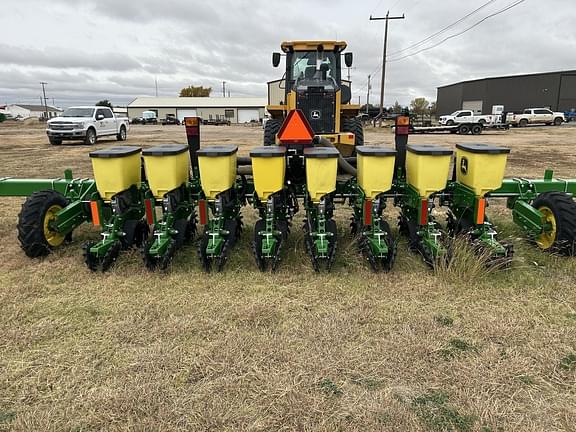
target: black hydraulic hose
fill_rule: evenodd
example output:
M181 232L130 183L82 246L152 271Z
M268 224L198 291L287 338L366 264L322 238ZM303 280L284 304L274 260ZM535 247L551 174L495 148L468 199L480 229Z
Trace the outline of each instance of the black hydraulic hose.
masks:
M237 167L237 174L242 175L252 175L253 171L252 170L252 166L250 165L242 165Z
M238 156L237 159L237 166L252 165L251 158L247 156Z
M357 176L357 169L353 166L339 153L338 160L338 165L341 170L350 175ZM316 140L318 146L323 147L330 147L335 148L334 144L326 138L322 137L315 137L315 142Z
M348 174L353 176L357 176L357 169L352 165L356 163L356 158L353 157L349 158L345 158L339 153L338 160L338 165L341 170ZM237 173L240 175L252 175L252 162L250 157L242 156L237 157ZM326 138L317 136L314 139L315 144L320 147L330 147L335 148L334 144Z

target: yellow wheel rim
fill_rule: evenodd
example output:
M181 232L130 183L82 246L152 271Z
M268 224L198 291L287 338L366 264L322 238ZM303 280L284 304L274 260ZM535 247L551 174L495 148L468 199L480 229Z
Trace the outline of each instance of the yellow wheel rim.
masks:
M551 248L556 240L557 232L557 228L556 219L551 209L548 207L543 206L538 209L542 214L543 216L542 222L550 225L551 229L547 232L543 232L536 240L539 247L545 250Z
M56 214L63 208L58 205L53 205L49 207L45 214L43 224L44 236L48 244L53 247L56 247L62 244L66 236L52 230L50 226L51 222L56 221Z

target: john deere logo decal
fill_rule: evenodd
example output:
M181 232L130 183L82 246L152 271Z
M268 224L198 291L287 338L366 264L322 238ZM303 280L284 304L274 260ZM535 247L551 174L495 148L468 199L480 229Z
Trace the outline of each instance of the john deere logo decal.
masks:
M312 110L310 114L312 120L317 120L321 118L321 112L318 110Z
M466 157L462 157L460 161L460 169L462 174L467 174L468 168L468 161Z

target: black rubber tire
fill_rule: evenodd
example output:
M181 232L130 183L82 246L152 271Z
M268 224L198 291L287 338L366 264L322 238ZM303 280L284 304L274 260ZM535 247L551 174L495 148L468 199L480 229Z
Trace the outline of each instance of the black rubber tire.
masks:
M272 146L276 145L276 136L280 129L282 125L283 121L282 119L270 119L265 123L264 133L264 137L263 142L264 146Z
M62 144L62 140L57 138L49 137L49 141L51 145L60 145Z
M471 127L471 131L472 135L478 135L482 133L483 129L482 124L477 124L479 125L474 125Z
M96 144L97 140L97 137L95 129L91 127L86 131L86 135L84 139L84 144L87 145L92 145Z
M485 119L481 119L477 122L481 125L485 125L486 124L486 120Z
M341 130L344 132L350 132L355 134L355 140L354 147L361 146L364 144L364 139L363 126L360 118L356 117L351 118L342 118L342 125ZM352 153L355 154L355 149Z
M556 117L553 122L554 126L559 126L563 123L563 119L560 117Z
M44 232L44 220L48 211L51 207L56 205L62 208L68 206L68 201L61 193L51 190L35 192L29 196L22 206L17 227L18 237L21 247L27 256L33 258L40 257L48 255L55 246L49 244Z
M449 120L446 122L446 126L453 126L455 124L454 120Z
M551 247L545 250L562 255L569 256L574 256L576 253L576 203L569 194L561 192L547 192L541 194L533 201L532 206L537 209L544 207L550 209L554 217L556 224L556 236Z
M468 125L464 124L463 124L458 127L458 133L462 135L465 135L469 133L470 132L470 128Z
M117 135L117 137L116 135L117 141L125 141L126 139L126 130L125 126L121 126L120 131Z
M519 127L526 127L528 124L528 120L524 119L521 119L518 124Z

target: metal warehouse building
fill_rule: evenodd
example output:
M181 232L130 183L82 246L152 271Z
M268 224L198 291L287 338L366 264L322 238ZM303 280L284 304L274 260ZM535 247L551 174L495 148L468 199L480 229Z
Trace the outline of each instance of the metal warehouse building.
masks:
M250 98L181 97L166 98L158 97L139 97L128 105L128 118L141 117L143 111L155 111L158 118L164 118L169 115L173 115L182 121L186 117L198 116L204 119L209 119L226 118L232 123L245 123L253 121L259 121L264 118L266 102L266 98Z
M576 70L522 75L489 78L466 81L437 88L437 106L439 116L461 109L473 110L477 113L490 114L494 105L503 105L506 111L519 111L531 107L544 107L559 111L567 111L576 108Z

